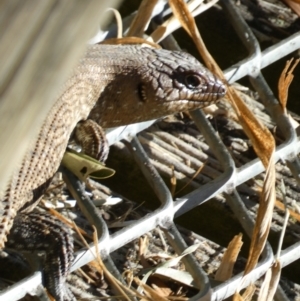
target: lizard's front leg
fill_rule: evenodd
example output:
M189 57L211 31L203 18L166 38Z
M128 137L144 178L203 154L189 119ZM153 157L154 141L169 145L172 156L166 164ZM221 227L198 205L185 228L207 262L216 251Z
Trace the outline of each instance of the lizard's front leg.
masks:
M51 215L46 213L44 214L30 212L32 213L21 213L16 216L13 226L9 235L6 247L11 247L20 251L34 251L39 250L45 252L45 260L43 270L44 284L52 296L58 301L71 301L76 300L65 284L67 275L68 275L73 261L73 238L69 228L63 223Z
M107 158L109 150L109 147L104 130L94 121L90 119L83 121L79 122L76 127L73 135L76 142L81 146L83 153L92 157L104 163Z

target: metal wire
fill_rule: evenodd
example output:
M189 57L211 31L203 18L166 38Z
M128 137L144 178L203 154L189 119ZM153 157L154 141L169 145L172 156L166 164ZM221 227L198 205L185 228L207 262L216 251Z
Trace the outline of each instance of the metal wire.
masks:
M100 216L93 217L98 221L101 234L98 247L104 260L110 261L109 254L122 246L159 226L164 230L170 243L177 253L181 253L185 249L186 245L173 221L177 217L209 200L220 193L225 193L227 201L246 232L250 235L252 231L253 222L235 187L260 174L264 169L262 163L257 159L250 162L240 168L236 168L232 157L201 111L195 111L191 113L196 124L204 135L206 141L223 167L224 171L220 176L183 197L174 201L168 189L147 156L135 135L154 121L116 129L110 132L108 136L111 143L121 139L128 140L132 154L152 188L162 203L160 207L150 214L130 225L110 235ZM288 54L300 48L300 32L261 52L257 41L251 30L237 11L231 1L223 0L222 5L242 41L249 51L249 56L226 70L225 75L229 82L233 82L245 76L249 76L254 88L260 95L266 108L273 119L285 135L285 141L276 149L275 160L287 161L289 168L299 184L300 167L297 155L300 150L300 141L288 119L278 109L279 104L268 86L261 73L261 69L269 65ZM207 276L196 261L194 257L190 255L185 258L185 265L200 289L198 294L189 300L222 300L232 295L240 283L242 275L240 274L212 289ZM16 300L24 296L27 291L34 292L41 284L41 274L37 272L32 276L27 278L14 285L0 294L1 300ZM244 287L258 279L269 269L273 262L273 255L271 247L267 244L261 260L255 269L246 276L243 283ZM300 242L287 248L281 252L280 260L283 267L300 258ZM92 251L82 250L76 253L72 270L79 268L94 259L93 253L95 250L92 245ZM85 215L89 216L94 205L89 203L90 208ZM283 297L277 296L277 299L284 298L284 293L279 290ZM114 269L113 264L109 263L110 269ZM114 273L119 277L118 272Z

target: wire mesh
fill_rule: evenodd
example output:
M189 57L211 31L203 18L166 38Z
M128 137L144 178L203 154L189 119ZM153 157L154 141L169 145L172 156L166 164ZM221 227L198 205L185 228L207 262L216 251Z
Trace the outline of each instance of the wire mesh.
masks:
M224 193L229 205L247 233L252 233L253 221L238 192L236 187L263 172L264 168L261 162L257 159L237 168L232 157L206 118L202 111L198 110L191 113L193 120L205 138L206 142L214 152L215 156L223 167L224 171L215 179L179 199L173 200L169 190L149 159L139 141L135 135L153 122L138 124L123 128L114 129L107 135L111 144L120 139L125 139L136 161L153 190L160 200L161 204L159 208L132 224L110 235L105 223L99 215L91 216L90 212L94 212L94 204L89 202L80 205L96 226L98 231L101 235L98 246L102 258L117 278L122 279L110 258L109 254L133 240L152 230L158 226L164 229L169 242L179 255L187 246L173 221L175 217L178 217L218 195ZM300 48L300 33L295 34L261 52L259 45L251 30L237 11L231 1L222 0L222 5L228 17L240 38L249 51L249 56L225 70L226 79L231 83L248 75L254 88L258 93L270 115L277 125L285 135L285 141L276 148L275 161L281 160L286 161L294 177L299 184L300 166L297 156L300 149L299 139L288 118L278 110L278 102L261 74L261 69ZM188 300L222 300L232 295L240 283L241 274L237 275L225 282L212 288L207 276L193 256L189 255L184 260L186 267L197 284L200 292ZM16 300L24 296L26 292L39 295L41 300L46 297L40 292L41 275L38 271L31 276L0 293L0 300ZM261 260L255 269L246 276L242 286L245 287L259 278L268 270L273 262L273 253L271 247L267 244ZM290 264L300 258L300 243L296 243L281 252L280 259L283 267ZM95 249L92 245L90 252L84 249L76 253L72 270L76 270L94 259L93 253ZM277 298L284 300L280 297L281 293L278 289ZM76 184L80 187L80 183Z

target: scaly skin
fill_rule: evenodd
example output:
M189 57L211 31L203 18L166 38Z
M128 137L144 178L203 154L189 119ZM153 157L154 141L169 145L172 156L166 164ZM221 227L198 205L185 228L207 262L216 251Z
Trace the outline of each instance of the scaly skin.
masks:
M18 221L27 219L22 215L31 211L36 205L58 168L74 128L79 121L90 119L103 127L113 127L158 118L176 112L204 107L214 102L225 94L225 86L193 57L186 53L129 46L95 45L89 47L86 54L74 71L44 122L37 137L33 140L24 157L21 166L15 170L11 178L8 188L0 194L2 202L0 206L0 250L4 246L16 215L22 213ZM52 288L52 294L59 300L64 300L63 294ZM64 267L67 271L72 263L70 258Z

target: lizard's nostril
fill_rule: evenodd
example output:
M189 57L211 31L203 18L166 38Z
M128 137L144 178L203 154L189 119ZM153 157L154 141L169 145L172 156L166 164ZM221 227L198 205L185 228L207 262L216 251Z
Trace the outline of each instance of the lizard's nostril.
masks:
M226 85L224 83L217 79L215 83L214 82L213 92L219 96L220 97L224 96L226 94L227 90Z

